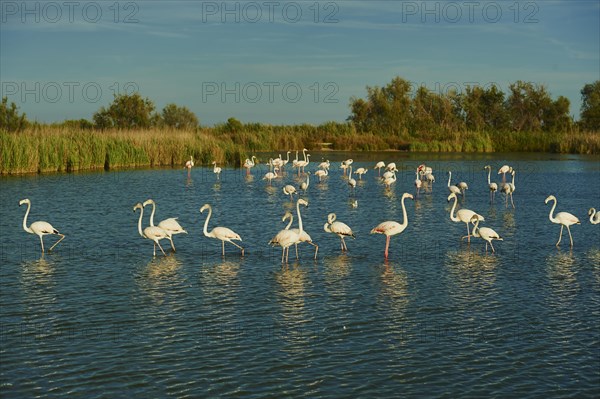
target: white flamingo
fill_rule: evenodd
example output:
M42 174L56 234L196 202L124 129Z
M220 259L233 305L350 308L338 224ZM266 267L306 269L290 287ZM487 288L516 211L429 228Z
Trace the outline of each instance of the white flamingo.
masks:
M425 164L420 164L417 169L418 171L422 172L421 176L422 178L426 176L427 175L432 175L433 171L431 167L426 166Z
M512 182L510 183L504 183L502 187L502 190L505 195L505 202L507 208L508 206L508 197L510 196L512 207L515 208L514 202L513 199L513 194L516 189L515 184L515 176L516 172L513 168L511 171L512 178Z
M416 188L416 196L418 197L422 184L422 180L419 177L419 171L417 170L416 174L416 178L414 182L414 184Z
M459 182L458 185L457 185L463 196L464 198L467 188L468 190L468 186L466 182Z
M278 245L282 247L282 263L287 262L289 258L289 247L292 245L297 244L301 242L300 237L303 231L303 227L302 220L300 212L300 205L308 206L308 202L303 199L298 199L296 207L297 211L299 227L297 231L294 229L289 229L290 225L291 227L292 219L286 228L286 229L280 231L269 243L273 245ZM290 218L291 220L291 213Z
M493 229L487 227L483 227L479 228L479 223L480 221L478 215L473 215L471 222L474 224L472 236L481 238L486 241L486 253L487 251L488 243L490 244L493 254L495 251L491 240L495 240L504 241Z
M392 172L397 172L398 170L396 165L393 161L392 163L390 163L386 166L386 170Z
M142 230L142 221L144 208L142 203L138 203L132 208L135 213L137 209L140 209L140 216L138 222L138 231L141 237L151 240L154 244L153 256L156 256L156 245L158 245L162 253L166 256L166 254L163 249L159 242L160 240L168 238L167 233L162 229L158 227L154 226L148 226Z
M278 168L274 168L274 172L267 172L263 178L261 179L264 180L268 180L269 184L270 186L271 184L273 179L277 178L278 177L277 172L279 170Z
M309 234L303 229L301 232L299 228L290 229L299 234L299 242L304 242L309 244L315 247L314 259L317 259L317 255L318 251L319 248L317 244L313 242L313 241ZM295 244L296 250L296 255L297 259L299 258L298 253L298 243ZM286 228L287 229L291 226L291 221ZM290 217L294 218L293 217L289 212L285 214L290 214Z
M244 256L244 248L237 244L231 240L235 240L242 241L241 237L236 233L230 229L225 227L217 227L213 228L209 233L208 230L208 224L212 214L212 208L209 204L204 204L200 210L202 214L207 208L209 212L206 220L204 224L203 233L206 237L213 238L217 239L222 241L222 256L226 255L225 254L224 246L225 242L228 242L239 248L241 251L241 255Z
M402 210L403 216L403 221L401 224L395 221L386 221L381 223L377 226L371 230L371 234L382 234L386 235L386 244L384 254L385 259L389 258L388 257L388 253L390 238L395 235L402 233L406 229L408 225L408 219L405 205L404 200L407 198L414 199L413 195L408 193L404 193L401 199Z
M290 185L287 185L283 187L283 193L290 196L290 201L293 201L293 194L297 194L296 189L294 186Z
M296 166L298 169L298 176L300 176L301 170L303 174L304 172L304 168L309 164L309 160L310 154L306 154L306 151L309 151L305 148L302 149L304 160L300 161L296 161Z
M358 168L354 173L357 173L355 174L359 175L359 180L362 180L362 175L366 174L368 170L368 169L361 167L362 168Z
M352 166L350 166L349 169L348 185L352 188L353 191L353 193L357 183L355 179L352 176L353 171L352 170Z
M504 183L506 182L505 175L506 173L510 173L512 171L512 167L511 167L508 165L504 165L498 170L498 174L502 174L502 182Z
M381 168L385 168L386 164L384 163L386 162L380 161L375 165L374 169L378 169L378 176L381 176Z
M553 216L553 213L557 205L557 200L555 196L551 195L545 199L545 204L551 201L555 201L551 209L549 214L549 218L552 223L559 224L561 225L561 228L559 238L555 246L559 246L562 238L563 229L566 225L569 235L570 239L570 246L573 247L573 241L572 236L570 230L570 226L574 224L581 224L578 218L570 213L566 212L560 212Z
M217 175L217 179L220 179L220 174L222 170L222 168L217 166L217 162L215 160L212 164L214 165L213 172Z
M315 175L319 177L319 182L321 182L323 177L328 176L328 169L320 169L315 172Z
M291 152L291 151L288 150L287 153L286 160L282 160L282 169L285 169L285 167L289 162L290 158L289 160L289 156Z
M495 193L498 189L498 187L497 183L493 182L491 182L491 167L490 165L486 165L485 167L484 165L484 169L488 171L487 181L490 192L490 203L494 202Z
M255 159L258 159L253 155L252 154L251 159L246 159L244 163L244 169L245 167L247 171L246 174L249 175L250 173L250 169L255 166Z
M188 176L190 176L191 170L191 169L194 165L193 156L190 156L190 160L187 161L184 168L186 168L188 171Z
M589 217L590 216L589 220L591 224L600 224L600 211L596 212L597 211L593 208L590 208L588 212Z
M328 160L321 162L318 167L320 169L321 169L325 170L330 168L330 161Z
M455 200L450 212L450 219L455 222L462 222L466 224L468 235L463 237L460 239L468 238L468 242L470 242L471 233L470 235L469 223L475 214L478 217L480 221L485 221L484 217L471 210L467 209L461 209L456 212L456 217L454 214L455 209L457 205L457 198L456 193L453 192L448 196L447 201L449 202L453 199Z
M167 233L167 237L172 247L173 251L176 251L175 248L172 237L174 235L183 233L187 234L187 231L178 223L177 218L169 218L161 221L157 226ZM143 207L152 204L152 211L150 217L150 226L154 226L154 220L153 220L156 208L155 200L149 199L143 203Z
M351 237L355 240L355 236L352 231L350 227L343 223L336 220L336 214L331 212L328 216L328 221L324 224L324 229L326 232L335 234L339 236L341 240L341 246L342 252L348 250L345 242L344 237L347 236Z
M451 176L452 174L450 170L448 173L449 177L448 182L448 188L451 194L452 193L453 193L457 195L462 194L461 190L456 186L455 185L451 185Z
M24 217L23 222L23 228L27 233L34 234L38 235L40 239L42 254L44 251L43 236L51 234L60 236L60 239L53 245L52 245L48 252L51 252L56 245L60 243L65 237L65 235L61 233L56 229L49 223L44 221L38 221L34 222L27 228L27 218L30 211L31 205L31 201L28 199L24 199L19 202L19 206L27 203L27 210Z
M396 182L396 176L394 172L388 172L391 173L391 176L384 178L384 184L388 190L389 188L390 190L392 184L395 182ZM384 174L385 176L385 173Z
M301 189L306 193L307 190L309 186L310 182L309 178L311 173L312 172L307 172L307 177L306 181L301 183L300 188Z

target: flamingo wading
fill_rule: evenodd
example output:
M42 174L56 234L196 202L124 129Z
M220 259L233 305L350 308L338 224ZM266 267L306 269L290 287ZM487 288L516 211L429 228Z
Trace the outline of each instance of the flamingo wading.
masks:
M166 256L166 254L163 249L159 242L159 241L163 239L168 238L167 233L162 229L158 227L154 226L147 226L142 232L142 224L143 212L144 208L142 203L137 203L133 209L134 213L138 209L140 209L140 215L138 223L138 231L141 237L149 239L154 242L154 249L153 256L156 256L156 245L158 245L162 253Z
M209 204L204 204L200 210L202 214L207 208L209 213L206 220L204 224L203 233L206 237L213 238L217 239L222 241L222 255L225 256L225 251L224 246L225 242L228 242L239 248L241 251L241 255L244 256L244 248L237 244L231 240L235 240L242 241L241 237L236 233L230 229L225 227L217 227L213 228L209 233L208 230L208 224L212 214L212 208Z
M187 234L187 231L178 223L177 218L169 218L161 221L157 226L162 229L167 233L167 237L170 242L173 251L176 251L175 248L172 237L173 235L183 233ZM143 203L143 207L152 204L152 211L150 217L150 226L154 226L154 220L153 220L156 208L155 200L149 199Z
M348 250L344 238L345 236L349 236L355 239L355 236L350 227L344 223L336 221L336 214L331 212L328 216L328 221L324 224L324 229L326 232L335 234L339 236L341 240L341 248L343 252Z
M456 217L454 214L455 209L457 205L457 198L456 193L453 192L448 196L447 201L449 202L454 198L454 202L450 212L450 219L455 222L464 222L467 226L467 232L468 232L467 236L463 236L462 239L467 238L470 244L470 239L471 235L470 233L469 224L472 218L476 215L480 221L485 221L484 217L478 214L471 210L467 209L461 209L456 212Z
M33 223L27 228L27 218L30 211L31 205L31 201L28 199L24 199L19 202L19 206L27 203L27 210L24 217L23 222L23 228L27 233L39 235L40 239L42 254L44 251L43 236L51 234L60 236L60 239L56 243L52 245L48 252L50 252L66 237L62 234L49 223L44 221L37 221Z
M555 209L557 204L557 198L553 195L549 195L545 200L545 204L551 201L555 201L551 209L549 214L549 218L552 223L559 224L561 225L561 228L559 238L555 246L559 246L562 238L563 229L566 225L569 235L570 239L570 246L573 247L573 241L569 226L576 224L581 224L577 217L567 212L560 212L553 216L553 213Z
M382 234L386 235L386 244L384 254L385 259L389 258L388 257L388 253L390 238L395 235L402 233L406 229L408 225L408 219L404 200L407 198L414 199L413 195L408 193L404 193L401 199L402 210L403 216L403 222L399 223L395 221L386 221L381 223L377 226L371 230L371 234Z
M474 215L470 221L474 224L472 236L481 238L486 241L486 253L487 251L488 243L490 244L493 254L495 251L491 240L495 240L504 241L494 230L490 228L484 227L479 228L479 223L480 221L478 216Z

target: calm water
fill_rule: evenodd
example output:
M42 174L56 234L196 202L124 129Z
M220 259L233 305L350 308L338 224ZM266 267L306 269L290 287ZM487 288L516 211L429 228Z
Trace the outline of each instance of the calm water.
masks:
M267 168L253 169L254 179L245 179L243 169L225 169L218 184L210 168L194 168L190 180L182 169L123 171L0 178L0 395L4 398L78 394L85 397L196 397L205 396L384 397L401 396L474 397L600 397L600 226L588 223L587 209L600 207L600 159L574 156L476 155L465 161L459 156L384 154L313 154L312 160L354 158L354 165L372 167L376 160L395 161L402 170L389 193L369 170L352 195L336 163L327 180L319 185L313 177L306 197L311 205L303 210L304 226L320 246L318 261L312 261L312 247L301 245L301 259L282 268L279 249L270 249L266 242L284 226L280 217L293 207L280 187L297 179L290 175L273 183L272 189L261 179ZM485 253L483 241L475 238L470 246L460 240L466 225L450 222L446 170L453 170L453 184L464 180L470 185L463 206L485 215L487 225L505 238L495 244L497 254ZM176 216L190 234L176 236L177 254L152 259L152 243L139 237L133 205L151 197L158 203L157 220ZM429 161L437 178L433 191L407 203L409 226L403 234L392 238L388 263L383 260L385 237L368 232L383 220L402 220L400 197L404 191L413 192L414 170L421 161ZM46 220L68 236L52 253L40 258L38 238L21 230L25 209L17 203L26 196L33 201L29 221ZM506 209L500 194L490 207L484 164L490 163L496 170L506 162L516 168L515 209ZM220 256L220 242L202 236L204 217L198 210L207 201L215 208L209 227L227 226L241 235L247 256L241 258L236 248L227 244L225 259ZM557 211L568 211L579 217L583 224L572 228L575 246L570 252L566 235L560 250L554 246L561 227L550 223L544 199L551 193L558 197ZM346 240L350 253L341 255L338 238L322 231L329 211L353 228L357 240ZM47 235L46 248L55 240ZM350 207L355 197L359 208Z

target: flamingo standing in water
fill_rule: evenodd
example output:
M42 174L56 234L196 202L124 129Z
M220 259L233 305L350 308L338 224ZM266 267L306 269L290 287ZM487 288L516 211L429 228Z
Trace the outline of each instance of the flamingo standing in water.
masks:
M505 175L506 173L510 173L512 171L512 167L511 167L508 165L504 165L498 170L498 174L502 174L502 183L504 183L506 182Z
M349 169L350 170L349 172L348 185L352 188L353 194L357 183L355 179L352 176L352 166L350 166Z
M286 228L287 229L281 230L272 240L271 238L270 244L274 245L278 245L282 247L282 263L287 262L289 257L289 247L294 244L296 245L301 241L300 237L303 232L303 227L302 220L300 212L300 205L308 206L308 202L303 199L298 199L296 207L298 216L299 230L289 229L290 225L291 227L292 219ZM289 217L291 218L291 213ZM284 216L284 221L286 216Z
M43 236L51 234L60 236L60 239L53 245L52 245L48 252L50 252L66 237L62 234L49 223L44 221L37 221L33 223L27 228L27 218L30 211L31 205L31 201L28 199L24 199L19 202L19 206L27 203L27 210L24 217L23 222L23 228L27 233L34 234L38 235L40 239L42 254L44 251Z
M362 175L367 173L368 169L361 167L362 168L358 168L354 173L357 173L355 174L359 175L359 180L362 180Z
M385 162L381 161L380 161L375 165L374 169L378 169L378 176L381 176L381 168L385 168Z
M513 194L516 189L515 184L515 173L516 175L515 169L511 170L512 179L512 183L504 183L502 187L502 190L505 195L505 203L507 208L508 206L508 197L510 196L512 207L515 208L514 202L513 199Z
M307 177L306 181L301 183L300 188L301 189L306 193L307 190L309 186L310 181L309 180L309 179L311 172L307 172Z
M250 158L252 159L246 159L243 166L246 168L247 173L245 174L250 175L250 169L255 166L255 159L257 159L254 155Z
M504 241L494 230L490 228L484 227L479 228L479 224L480 220L478 216L474 215L471 220L474 225L472 233L473 236L481 238L486 241L486 254L487 252L488 243L490 244L493 254L495 251L491 240L495 240Z
M222 241L222 256L226 255L225 254L224 246L225 242L228 242L239 248L241 251L241 255L244 256L244 248L237 244L231 240L235 240L242 241L241 237L236 233L230 229L225 227L217 227L213 228L209 233L208 230L208 224L212 214L212 208L209 204L204 204L200 210L202 214L207 208L209 212L206 220L204 224L203 233L206 237L213 238L217 239Z
M318 166L319 169L324 169L322 170L329 169L330 165L330 161L328 160L321 162Z
M401 199L402 210L403 214L403 221L401 224L397 222L393 221L386 221L381 223L377 226L371 230L371 234L382 234L386 235L386 244L384 254L385 259L389 258L388 257L388 253L390 238L395 235L402 233L408 225L408 219L404 200L407 198L414 199L413 195L408 193L404 193Z
M578 218L570 213L566 212L560 212L553 216L553 213L555 209L557 204L557 200L555 196L551 195L545 199L545 204L551 201L555 201L551 209L549 214L549 218L552 223L559 224L561 225L561 228L559 238L555 246L559 246L562 238L563 229L566 225L569 235L570 239L570 246L573 247L573 241L569 226L576 224L581 224Z
M336 220L336 214L331 212L328 216L328 222L324 225L324 229L326 232L335 234L339 236L341 240L341 248L343 252L348 250L344 238L345 236L349 236L355 239L355 236L350 227L343 223Z
M187 231L178 223L177 218L169 218L161 221L158 225L158 227L165 231L172 247L173 251L176 251L175 248L172 237L173 235L183 233L187 234ZM155 200L149 199L143 203L143 207L152 204L152 211L150 217L150 226L154 227L154 222L153 220L156 208Z
M448 196L447 201L449 202L453 199L455 200L450 212L450 219L455 222L462 222L466 224L468 233L467 236L462 237L461 239L468 238L468 242L470 243L470 239L471 235L470 233L469 224L474 215L478 217L480 221L485 221L484 217L478 214L471 210L467 209L461 209L456 212L456 217L454 214L455 209L457 205L457 198L456 193L453 192Z
M490 165L486 165L485 167L484 165L484 169L488 171L487 181L490 192L490 203L493 203L494 201L495 192L499 189L497 183L493 182L490 181L491 177L491 167Z
M293 194L297 194L296 188L294 186L290 185L287 185L283 187L283 193L290 196L290 201L293 201Z
M417 170L416 174L416 178L414 183L416 188L416 196L418 197L422 184L422 180L419 177L419 171Z
M588 212L588 214L590 217L589 221L590 221L591 224L600 224L600 211L596 212L597 211L593 208L590 208Z
M193 156L190 156L190 160L187 161L184 168L186 168L188 172L188 177L189 177L191 173L191 169L194 165Z
M389 188L390 190L392 184L395 182L396 182L396 174L393 172L388 172L392 175L384 178L384 184L388 190ZM388 173L387 171L386 173ZM385 176L385 173L384 174Z
M451 183L451 176L452 174L450 170L448 173L449 177L448 182L448 188L451 194L452 193L458 195L463 193L461 191L457 186L449 184Z
M279 170L278 168L274 168L274 172L270 172L266 173L262 180L268 180L269 184L270 186L271 184L273 179L277 178L277 171Z
M217 180L221 179L220 178L220 174L222 170L222 168L217 166L217 162L215 160L212 164L214 165L213 171L217 176Z
M315 175L319 177L319 182L321 182L323 177L328 176L328 169L320 169L315 172Z
M138 209L140 209L140 216L138 222L138 231L140 235L144 238L150 239L154 243L154 247L153 256L156 257L156 246L157 244L164 256L167 256L160 244L160 240L168 238L167 234L164 230L159 227L153 226L149 226L142 230L142 224L143 212L144 208L142 203L137 203L133 208L134 213Z

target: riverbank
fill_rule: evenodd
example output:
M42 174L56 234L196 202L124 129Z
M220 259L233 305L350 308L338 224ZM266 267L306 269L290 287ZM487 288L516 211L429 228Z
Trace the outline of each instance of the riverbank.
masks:
M36 127L17 133L0 132L0 174L12 174L54 172L67 172L85 170L136 167L175 166L183 164L192 155L197 165L208 165L215 160L223 165L239 166L255 152L284 152L288 149L297 149L347 151L382 151L391 150L417 152L538 152L587 154L600 154L600 133L592 132L546 133L529 133L519 132L497 133L462 132L426 137L413 137L409 135L388 136L356 132L350 124L329 123L322 125L277 126L256 124L245 124L243 130L235 132L228 131L221 126L187 131L164 129L102 131L83 129L47 126Z

